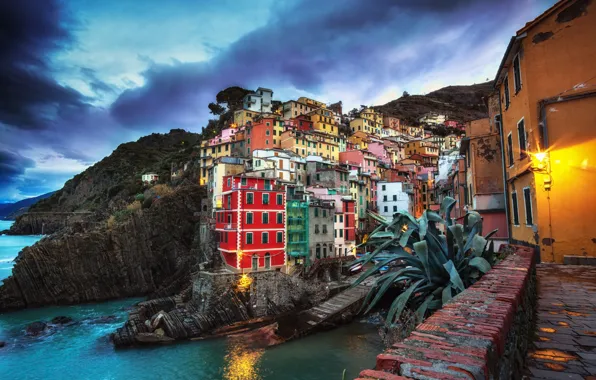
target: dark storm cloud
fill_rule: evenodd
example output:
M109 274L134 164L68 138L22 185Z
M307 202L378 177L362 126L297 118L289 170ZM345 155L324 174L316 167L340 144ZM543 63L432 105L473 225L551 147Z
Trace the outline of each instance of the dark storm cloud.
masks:
M17 153L6 150L0 150L0 185L4 185L12 182L14 178L24 173L25 169L33 167L35 163L30 159L24 157Z
M61 85L53 78L47 56L58 50L68 48L72 42L68 27L73 27L60 5L54 1L43 1L24 0L20 1L0 1L0 122L23 129L41 129L54 122L56 114L60 112L62 108L79 109L86 107L84 96L72 89Z
M462 0L453 1L435 0L380 0L370 1L348 0L334 1L304 0L280 6L265 26L245 35L207 63L193 63L153 64L143 74L145 85L123 92L112 106L111 112L121 122L131 126L164 123L193 124L207 116L204 105L213 99L216 92L232 84L251 87L273 83L277 86L287 85L299 90L317 93L321 86L332 81L352 80L365 76L381 83L424 74L463 47L482 42L486 35L500 26L514 1L503 2ZM451 27L460 25L471 21L473 27L463 41L445 47L425 46L423 36L438 36ZM422 43L415 47L417 56L405 64L387 61L387 53L422 37ZM355 88L355 91L368 91Z

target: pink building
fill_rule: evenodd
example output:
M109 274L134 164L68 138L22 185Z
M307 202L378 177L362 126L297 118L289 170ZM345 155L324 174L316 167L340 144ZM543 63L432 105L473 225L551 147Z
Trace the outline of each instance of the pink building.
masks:
M391 157L387 151L383 142L381 141L372 140L368 144L368 151L372 153L378 160L378 161L386 163L386 164L391 165L392 161Z
M356 168L360 168L361 172L368 173L376 173L377 167L377 158L372 153L368 151L356 150L348 150L350 151L340 152L339 155L339 159L340 163L348 164L352 169Z
M209 140L209 145L212 146L226 142L230 141L234 135L238 132L238 128L225 128L227 129L223 129L219 135Z

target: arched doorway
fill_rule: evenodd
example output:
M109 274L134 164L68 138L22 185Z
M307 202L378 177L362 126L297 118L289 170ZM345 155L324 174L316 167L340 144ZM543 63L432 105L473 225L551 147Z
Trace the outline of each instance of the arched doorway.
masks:
M258 256L256 254L252 256L252 269L253 271L257 271L259 267Z
M271 256L269 252L268 251L265 255L265 269L270 269L271 267Z
M319 259L321 258L321 248L320 244L317 244L316 247L316 258Z

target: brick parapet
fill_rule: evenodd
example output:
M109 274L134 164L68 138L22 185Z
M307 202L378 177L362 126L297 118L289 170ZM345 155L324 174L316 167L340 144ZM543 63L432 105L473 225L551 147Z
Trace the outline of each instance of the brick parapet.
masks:
M422 323L403 341L395 344L377 357L375 370L361 371L359 379L395 379L391 375L401 378L428 379L506 379L519 377L523 367L523 361L519 358L525 358L531 332L535 305L535 266L533 249L521 246L513 246L514 252L495 266L475 284L458 295Z

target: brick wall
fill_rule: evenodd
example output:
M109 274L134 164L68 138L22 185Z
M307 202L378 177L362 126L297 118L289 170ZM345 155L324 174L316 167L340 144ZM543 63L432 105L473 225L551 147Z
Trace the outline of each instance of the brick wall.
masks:
M532 328L535 300L535 265L533 249L515 245L515 252L494 267L478 282L457 296L440 310L434 313L415 329L407 339L394 345L378 356L375 370L365 370L360 373L360 379L493 379L506 379L517 378L521 374Z

